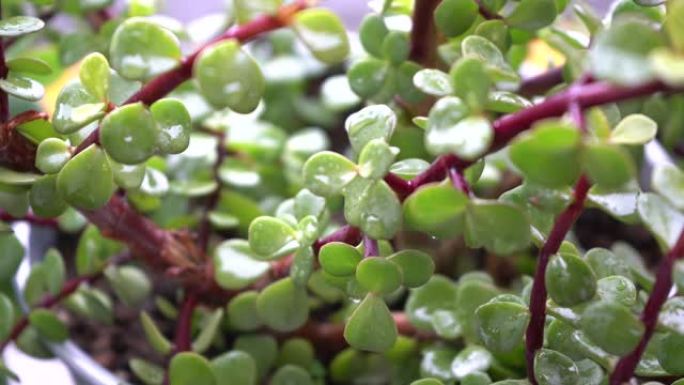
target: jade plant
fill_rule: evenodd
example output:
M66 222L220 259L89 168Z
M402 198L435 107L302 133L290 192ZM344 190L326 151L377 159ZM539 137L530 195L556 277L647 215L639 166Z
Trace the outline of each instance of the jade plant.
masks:
M10 344L37 358L52 357L54 344L71 338L92 350L78 332L118 325L147 343L109 352L124 355L125 365L107 365L123 382L151 385L306 385L310 384L515 385L684 384L684 240L684 171L680 168L684 130L684 0L615 0L605 15L573 0L375 0L358 28L350 31L332 11L306 0L230 0L226 10L185 24L162 14L156 1L129 0L122 9L108 0L6 0L0 8L0 353ZM58 239L31 264L28 275L17 273L27 251L14 232L21 221ZM22 377L0 361L0 385ZM122 322L122 312L136 315Z

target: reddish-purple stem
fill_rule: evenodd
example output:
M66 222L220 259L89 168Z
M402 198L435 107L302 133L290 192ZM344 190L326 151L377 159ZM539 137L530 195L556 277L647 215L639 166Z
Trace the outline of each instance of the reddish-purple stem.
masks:
M503 17L499 15L495 12L487 8L482 2L482 0L476 0L476 1L478 5L479 12L481 16L488 20L501 19Z
M452 183L453 187L461 191L467 195L470 196L472 193L471 189L462 172L456 168L453 167L449 169L449 176Z
M9 119L9 99L7 94L4 90L0 89L0 123L5 124ZM5 46L4 42L2 38L0 38L0 78L4 79L7 77L9 70L6 63L5 54ZM2 11L0 8L0 19L2 16Z
M315 254L318 254L321 248L326 244L334 242L341 242L346 243L351 245L355 245L359 244L362 240L362 236L360 230L357 228L349 225L345 225L337 230L331 234L320 239L315 242L312 246Z
M379 249L377 240L374 239L366 235L363 236L364 252L364 257L374 257L379 256Z
M531 96L543 94L555 86L562 83L564 81L563 74L563 67L559 67L547 71L538 75L527 78L523 80L518 90L518 93L524 96Z
M195 293L188 292L181 307L175 333L174 344L174 354L177 353L191 350L192 346L192 318L194 310L198 303L198 299Z
M4 211L0 210L0 220L9 222L24 221L34 225L50 227L58 227L58 220L51 218L44 218L38 217L32 214L27 214L22 217L15 217Z
M645 328L644 333L637 347L631 352L619 360L610 378L610 385L619 385L628 382L632 377L641 357L654 333L661 308L666 301L672 288L673 283L672 279L673 267L677 259L684 256L684 228L680 233L679 237L673 248L668 252L661 264L656 275L656 280L652 291L641 315L641 320Z

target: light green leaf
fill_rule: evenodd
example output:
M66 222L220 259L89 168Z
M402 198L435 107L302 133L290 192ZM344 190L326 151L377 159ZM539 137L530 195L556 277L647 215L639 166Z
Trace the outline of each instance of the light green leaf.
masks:
M413 78L413 82L416 87L425 93L435 96L445 96L453 94L453 89L448 74L436 69L429 69L422 69L415 74Z
M302 11L296 14L292 26L300 39L311 51L315 57L325 63L333 64L343 61L347 56L350 49L345 27L337 16L329 10L317 8Z
M168 375L170 385L217 385L216 379L209 362L202 356L198 354L190 352L182 352L175 355L170 361Z
M1 89L10 94L19 98L29 101L39 101L43 96L45 91L43 85L37 81L33 79L19 75L10 74L6 79L0 79L0 89Z
M451 365L451 373L459 380L472 373L477 371L486 372L493 362L493 358L490 352L480 346L474 345L470 345L457 354Z
M107 152L115 161L125 164L138 164L145 161L154 154L157 149L157 138L159 134L159 129L149 111L140 102L120 107L109 113L103 120L100 129L100 142Z
M509 204L483 200L469 202L466 211L466 242L472 247L484 247L497 254L509 254L527 247L531 240L529 218L518 208Z
M85 88L78 82L73 82L66 85L60 92L57 98L55 109L52 122L56 131L62 134L69 134L74 132L96 120L104 116L104 110L105 105L99 101L96 97L87 92Z
M101 53L92 53L84 58L81 63L79 74L80 81L84 88L93 96L102 102L106 102L109 88L110 74L110 69L107 59Z
M95 145L92 145L75 156L62 168L58 175L57 184L58 189L63 199L71 205L81 209L92 210L102 207L114 193L116 187L113 181L113 177L111 168L104 152Z
M142 311L140 314L140 318L145 335L148 341L154 350L160 354L165 355L171 352L172 348L172 344L161 332L156 324L146 311Z
M611 133L611 142L619 144L623 144L638 145L647 143L655 137L657 133L657 123L647 116L640 114L630 114L620 121L620 122Z
M345 126L352 148L358 153L364 148L367 143L374 139L382 139L389 142L394 132L397 122L396 114L387 105L372 105L350 115L345 122Z
M466 117L467 111L461 101L454 97L446 97L439 100L430 111L427 133L425 139L428 150L435 155L452 153L469 160L477 158L486 152L491 144L494 134L490 122L485 118L477 116Z
M339 194L345 186L351 182L356 177L357 173L356 167L352 162L342 155L328 151L323 151L314 155L306 161L303 167L304 182L307 188L316 194L325 197Z
M268 262L261 261L255 256L246 240L236 239L231 239L223 242L215 248L213 257L214 269L214 276L218 285L226 289L240 289L245 287L259 278L269 270L270 266Z
M368 294L351 315L347 321L344 332L344 338L350 345L356 349L374 352L385 352L394 344L397 337L397 328L393 318L383 299L373 294Z
M293 282L292 278L285 278L271 284L259 294L257 301L257 309L259 316L268 327L274 330L283 332L295 330L303 325L309 317L309 311L308 296L305 288L297 285Z
M684 229L684 216L679 211L663 198L653 193L643 193L639 196L637 204L638 211L643 223L656 238L661 246L665 249L669 249L673 247L677 240L682 229Z
M30 313L29 318L30 325L36 329L40 334L40 335L53 342L62 342L68 338L68 330L65 324L52 311L45 309L35 309Z
M412 229L424 231L432 235L445 237L454 235L462 231L465 210L468 199L464 193L447 184L430 184L422 187L408 197L404 203L403 210L403 214L406 225Z
M541 349L536 353L534 361L534 372L535 378L540 385L574 385L578 383L579 379L579 371L572 359L559 352L548 349Z
M41 19L29 16L15 16L0 20L0 37L15 37L41 30L45 24Z
M159 129L157 144L161 152L167 154L178 154L184 151L188 148L190 141L191 123L191 118L184 104L176 99L166 98L153 103L150 107L150 111Z

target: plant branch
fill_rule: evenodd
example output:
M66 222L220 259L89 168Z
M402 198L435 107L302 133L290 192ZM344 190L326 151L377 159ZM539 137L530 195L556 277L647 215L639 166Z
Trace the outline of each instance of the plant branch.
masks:
M0 123L6 123L9 119L9 99L7 94L4 90L0 89ZM9 72L6 62L5 53L5 47L4 42L2 38L0 38L0 78L5 79ZM0 8L0 19L2 16L2 11Z
M193 313L198 303L198 299L195 293L191 292L188 292L182 304L180 311L175 333L174 344L174 350L172 354L174 354L191 350L192 340L192 319Z
M58 220L51 218L41 218L29 213L22 217L15 217L8 213L0 209L0 220L10 222L24 221L34 225L49 227L58 227Z
M362 241L362 236L360 230L357 228L349 225L345 225L337 230L331 234L316 241L312 246L315 254L318 255L321 248L326 244L334 242L341 242L346 243L352 245L356 245Z
M375 257L380 255L379 252L378 244L377 240L374 239L366 235L363 236L364 252L364 257L366 258L371 257Z
M524 79L518 89L518 93L526 97L543 94L555 86L562 83L564 81L563 74L563 67L557 67L541 74Z
M673 247L667 254L661 264L656 275L656 280L652 291L641 315L641 320L645 328L644 333L637 347L631 352L619 360L610 378L610 385L619 385L628 382L632 377L641 357L654 333L657 323L660 311L663 305L667 300L673 284L672 278L673 268L676 260L684 256L684 228L680 233L679 237Z
M498 19L502 19L502 16L498 15L496 12L492 11L485 6L482 2L482 0L475 0L478 5L478 9L481 16L488 20Z
M194 63L205 49L221 41L234 39L244 43L266 33L288 25L293 15L307 7L306 1L300 0L281 7L276 15L265 15L257 17L248 23L232 27L224 33L213 39L182 60L178 66L158 76L147 83L137 92L123 103L128 104L140 102L149 105L164 97L184 82L192 77ZM99 128L87 137L76 149L76 154L84 150L92 144L99 142Z
M439 4L441 0L416 0L414 4L413 19L410 41L410 53L409 58L415 62L425 66L432 63L435 55L435 45L438 41L436 28L433 15L436 8Z
M462 172L452 166L449 170L449 176L452 183L453 187L461 191L469 196L472 194L472 191Z

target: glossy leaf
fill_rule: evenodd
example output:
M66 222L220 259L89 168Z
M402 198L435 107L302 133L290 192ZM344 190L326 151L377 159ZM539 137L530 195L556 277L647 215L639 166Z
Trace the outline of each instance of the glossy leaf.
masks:
M106 102L109 88L110 74L110 69L107 59L101 53L92 53L83 59L79 73L80 82L86 90L90 94L102 102Z
M465 159L474 159L483 154L489 147L493 139L493 130L488 120L482 117L473 116L467 117L467 109L459 99L454 97L446 97L439 100L430 111L427 133L425 139L428 150L434 154L444 154L453 153Z
M684 208L684 174L677 166L668 164L654 166L652 177L652 186L654 190L664 197L676 207L680 209Z
M449 37L457 36L465 32L475 20L478 15L478 6L476 2L472 0L445 0L440 3L435 10L434 17L435 23L442 33Z
M253 385L257 383L257 369L255 360L247 353L240 351L229 351L211 360L210 365L216 380L216 385Z
M169 365L168 375L170 385L213 385L217 384L211 365L205 358L198 354L190 352L182 352L173 356Z
M455 63L450 72L451 81L456 95L472 110L477 111L483 110L488 100L489 90L491 83L489 76L485 70L485 64L475 57L464 57Z
M169 154L178 154L184 151L188 148L190 142L191 118L184 104L180 101L176 99L166 98L153 103L150 107L150 111L159 129L157 141L157 146L162 153Z
M629 154L619 147L605 144L596 144L587 146L582 153L582 159L583 165L589 177L593 183L606 188L616 188L621 186L628 182L636 173L634 164Z
M435 269L435 265L431 256L418 250L405 249L391 255L387 259L398 266L401 272L403 285L409 288L415 288L424 285L430 278L433 274Z
M10 74L6 79L0 79L0 89L1 89L9 94L28 101L39 101L43 96L45 91L43 85L34 79L18 75Z
M111 61L111 66L122 76L128 79L139 80L145 80L164 72L176 66L181 57L181 53L179 41L173 33L158 24L144 18L132 17L121 23L112 36L109 51L109 57Z
M360 227L363 232L375 239L391 239L401 227L402 221L401 204L395 193L384 181L371 182L367 186L364 181L357 178L356 183L352 183L348 185L344 192L345 196L344 216L348 223Z
M287 223L277 218L263 216L255 219L249 226L249 244L251 249L262 259L266 260L275 259L292 252L299 247L299 243L297 242L295 230Z
M509 254L527 247L531 241L529 221L523 212L514 206L508 204L484 200L482 201L473 201L468 204L466 211L466 240L471 247L484 247L497 254Z
M267 326L274 330L283 332L295 330L304 324L308 318L309 312L308 297L305 288L295 284L291 278L285 278L271 284L259 294L257 301L257 309L259 316Z
M398 148L389 146L383 139L374 139L365 145L359 156L358 167L359 175L364 178L375 179L375 180L383 178L387 173L395 158L399 151Z
M41 19L29 16L14 16L1 20L0 21L0 36L5 37L15 37L41 30L45 24Z
M579 380L579 371L575 363L567 356L559 352L547 349L541 349L536 353L534 361L534 372L535 378L540 385L570 385L577 384Z
M123 267L107 269L105 274L109 282L117 296L125 305L134 307L142 305L149 296L152 286L150 281L146 274L139 268L132 266L121 266Z
M513 27L529 30L537 30L550 24L554 21L558 13L555 2L543 0L521 0L512 12L506 18L506 22Z
M589 305L584 311L581 317L580 323L582 330L590 339L604 350L609 353L617 355L623 355L631 351L638 343L644 331L644 327L640 320L625 306L615 303L600 301Z
M278 9L282 2L281 0L234 0L233 4L235 16L238 22L242 24L251 20L258 15L269 14L273 15L277 13Z
M62 140L57 138L48 138L42 141L38 147L36 155L36 167L44 173L49 174L58 173L71 157L71 152L68 144Z
M8 69L14 72L31 74L36 75L48 75L52 73L52 69L50 65L44 61L38 58L26 57L17 57L19 58L8 59L6 64Z
M488 303L481 306L476 310L476 318L479 325L479 334L485 347L494 352L504 353L509 352L522 344L524 334L529 318L529 313L526 307L522 305L508 302L500 302L496 303Z
M614 143L636 145L647 143L655 137L657 132L657 123L647 116L640 114L633 114L627 116L621 120L612 132L610 140Z
M343 156L332 152L324 151L316 154L307 160L303 167L304 182L307 188L314 193L325 197L338 194L342 191L343 188L355 178L357 173L356 167L353 163Z
M560 306L569 307L590 300L596 292L597 287L596 278L588 263L576 255L560 253L552 256L546 270L546 284L550 298Z
M107 202L114 192L115 188L111 167L103 151L94 145L92 145L75 156L66 164L58 174L57 183L57 187L63 199L68 203L78 208L89 210L93 210L103 206Z
M228 323L231 327L241 331L248 331L258 329L261 325L261 321L258 314L256 304L258 296L258 292L254 291L245 291L232 298L227 306L226 311Z
M214 45L204 50L196 62L193 70L201 92L207 99L211 103L217 107L227 107L239 113L248 113L252 111L258 106L265 88L265 81L260 68L253 58L242 49L236 40L227 40Z
M149 362L141 359L133 358L128 363L130 368L133 373L147 385L162 385L164 378L165 374L164 369Z
M337 242L332 242L323 246L320 250L318 255L321 266L325 272L335 276L344 277L354 274L357 266L363 257L356 248L345 243Z
M492 364L493 358L490 352L480 346L474 345L470 345L461 351L454 359L451 365L451 371L456 379L461 379L470 374L477 371L486 372Z
M314 383L310 375L307 371L300 367L293 365L286 365L279 368L275 373L268 384L273 385L291 385L289 384L313 385Z
M362 45L366 52L376 57L380 57L382 54L382 45L385 38L389 31L381 15L373 14L367 14L363 20L359 28L359 37Z
M361 287L368 291L379 294L390 294L400 287L402 280L401 272L398 266L387 259L382 257L372 257L364 259L358 264L355 275L358 282Z
M636 304L637 298L637 291L636 287L632 281L622 276L611 276L600 279L597 283L597 294L599 298L606 301L619 303L625 306L630 307Z
M100 142L107 152L115 161L125 164L138 164L145 161L154 154L157 149L157 138L159 134L159 130L152 116L140 102L120 107L108 114L103 120L100 129Z
M39 216L49 218L56 217L63 213L67 208L67 204L60 196L57 184L57 175L47 175L42 177L33 184L29 193L29 202L34 213Z
M100 102L96 97L87 92L85 88L78 82L73 82L68 84L62 89L57 97L55 109L52 122L55 130L62 134L69 134L75 132L96 120L104 116L104 112L105 104Z
M530 133L517 139L510 147L509 154L511 160L514 164L530 182L553 188L561 187L572 184L579 176L581 170L578 166L580 153L579 149L580 139L579 132L573 127L555 123L540 123Z
M255 281L267 272L270 267L269 263L264 261L260 261L251 249L247 241L239 239L231 239L223 242L215 248L213 257L214 277L218 285L226 289L240 289Z
M144 332L148 342L155 351L159 353L164 355L170 353L172 349L172 345L170 341L163 335L154 321L147 312L143 311L140 314L140 318Z
M417 72L413 78L413 82L416 87L425 93L436 96L445 96L453 94L453 88L449 76L445 73L436 69L431 69L423 69ZM445 2L439 3L444 4Z
M234 349L238 351L242 351L249 354L255 360L259 378L263 378L268 372L275 362L278 354L278 344L274 337L264 334L243 334L236 339L234 345Z
M436 184L423 186L419 189L406 200L404 204L404 219L407 225L411 228L424 231L434 235L449 235L457 233L462 227L463 216L468 200L464 193L448 185Z
M388 64L382 60L374 58L364 58L353 63L347 74L349 85L355 94L363 98L371 98L379 94L382 89L384 84L387 79L389 70Z
M315 8L299 12L294 18L292 26L300 39L309 49L316 58L323 62L332 64L343 61L347 56L349 52L349 44L345 28L339 18L328 10Z
M345 127L352 147L356 152L361 152L368 142L374 139L382 139L388 142L393 134L398 121L395 114L387 105L373 105L364 108L359 111L352 114L345 120Z
M397 337L397 327L387 306L382 298L371 293L367 295L363 301L358 305L347 321L344 331L344 338L350 345L356 349L374 352L385 352L394 344Z
M638 211L643 223L656 238L661 245L668 249L673 247L679 236L680 229L684 228L684 216L677 211L668 201L658 195L651 193L641 193L637 203Z

